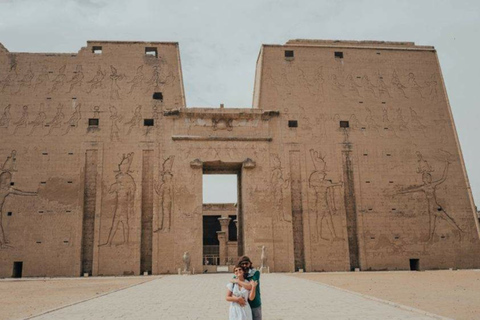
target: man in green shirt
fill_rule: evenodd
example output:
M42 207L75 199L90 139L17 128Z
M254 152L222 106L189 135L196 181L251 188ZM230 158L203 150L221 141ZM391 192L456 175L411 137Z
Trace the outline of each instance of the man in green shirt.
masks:
M253 320L262 320L261 302L260 291L260 272L253 267L251 260L247 256L243 256L238 263L243 267L245 274L245 279L249 281L257 281L258 284L256 288L255 299L251 301L248 301L250 305L252 312L252 316Z

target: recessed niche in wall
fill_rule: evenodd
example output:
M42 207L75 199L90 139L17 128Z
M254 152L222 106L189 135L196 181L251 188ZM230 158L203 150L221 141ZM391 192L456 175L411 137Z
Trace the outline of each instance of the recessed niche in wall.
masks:
M293 128L299 127L298 126L298 121L296 120L289 120L288 123L288 127Z
M144 126L154 126L154 119L144 119Z
M88 126L91 127L98 127L99 125L99 119L97 118L89 118L88 121Z
M154 100L158 100L163 101L163 93L161 92L154 92L153 94L153 98Z
M156 47L146 47L145 50L145 55L147 56L158 57L158 52Z
M93 46L92 49L92 53L97 54L102 54L103 51L102 46Z

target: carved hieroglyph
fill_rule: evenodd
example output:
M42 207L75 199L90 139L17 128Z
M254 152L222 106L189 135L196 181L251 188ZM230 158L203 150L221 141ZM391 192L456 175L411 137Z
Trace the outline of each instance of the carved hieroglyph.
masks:
M133 159L134 153L128 153L130 154L124 155L118 167L118 172L115 176L115 183L112 184L109 189L109 193L115 196L112 221L107 240L100 245L111 245L113 242L120 229L121 236L122 236L121 240L118 244L120 245L129 243L129 238L130 228L129 219L132 219L134 215L134 206L136 186L134 179L131 175L130 169Z

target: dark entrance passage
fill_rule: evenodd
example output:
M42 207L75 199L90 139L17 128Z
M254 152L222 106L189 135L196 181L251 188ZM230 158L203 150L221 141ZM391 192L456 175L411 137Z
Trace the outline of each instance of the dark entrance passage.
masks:
M203 264L206 265L219 265L219 241L217 237L217 231L221 231L221 225L218 219L222 216L203 216L203 255L204 259Z
M23 261L15 261L13 267L13 272L12 277L15 278L20 278L22 277L23 265Z
M413 271L420 271L419 259L410 259L410 270Z
M203 162L203 175L236 175L236 181L237 185L236 192L237 192L236 197L237 213L236 217L237 223L235 224L233 218L230 222L229 227L229 239L226 241L237 241L238 251L237 249L238 256L242 256L244 253L244 232L243 228L244 224L244 220L242 206L242 163L230 163L219 161ZM217 230L220 231L221 227ZM204 233L205 231L205 225L204 227ZM218 220L218 215L216 219Z

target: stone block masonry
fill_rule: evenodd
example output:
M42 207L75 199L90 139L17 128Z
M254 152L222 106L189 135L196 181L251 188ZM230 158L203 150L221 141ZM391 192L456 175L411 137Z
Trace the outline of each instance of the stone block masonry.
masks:
M480 268L479 225L435 48L407 43L371 41L290 40L284 45L262 45L257 65L252 108L186 108L178 43L148 42L90 41L75 54L13 53L0 45L0 277L28 276L132 275L176 273L183 265L182 255L188 251L192 270L203 270L206 262L203 243L204 216L211 215L202 203L202 177L204 173L230 173L238 176L238 202L226 211L224 220L232 216L238 235L223 241L221 264L232 264L240 254L247 254L259 267L263 247L270 272L311 271ZM217 230L228 234L230 221Z

